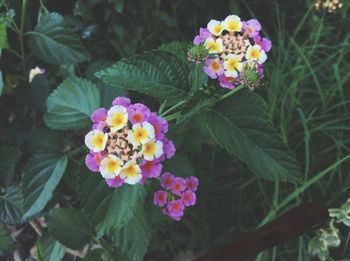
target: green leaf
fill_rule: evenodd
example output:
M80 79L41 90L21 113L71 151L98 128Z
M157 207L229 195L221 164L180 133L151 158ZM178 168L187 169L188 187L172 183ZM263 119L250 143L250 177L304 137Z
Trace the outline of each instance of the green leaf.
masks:
M235 155L247 164L253 173L260 177L271 180L296 182L299 178L299 167L297 162L293 153L282 140L268 118L266 105L262 99L257 95L248 91L242 91L220 102L211 110L207 112L205 116L207 125L213 137L219 145L229 152Z
M22 197L21 192L19 188L14 186L6 189L3 195L0 195L0 220L7 224L17 224L22 223L23 219L22 218Z
M97 73L96 76L107 84L117 87L129 90L132 90L155 97L160 101L168 100L168 104L175 104L176 102L185 98L189 89L188 78L188 67L186 63L175 55L170 53L156 50L157 51L146 52L140 55L136 55L130 58L123 59L110 67Z
M133 218L129 221L127 225L115 233L111 234L113 240L118 248L122 250L131 260L136 261L140 261L144 260L144 256L147 252L151 235L151 230L150 226L147 221L143 208L139 207L138 206L138 210L135 214Z
M43 236L39 239L38 243L39 254L42 260L47 261L61 261L65 253L65 247L59 242L53 238L51 234L46 231Z
M56 239L66 246L73 249L80 249L90 242L94 234L94 230L89 221L85 215L81 210L70 208L64 209L60 208L58 209L52 209L47 216L46 221L47 219L48 228L52 235Z
M45 103L50 91L48 81L47 81L45 76L39 75L33 79L33 80L30 86L23 86L19 88L18 87L17 93L16 93L21 100L22 103L31 108L40 111L44 111L45 109Z
M1 19L0 20L0 52L1 54L1 49L7 48L8 44L7 43L7 36L6 25L6 21L5 21Z
M24 217L30 217L40 212L51 198L56 187L60 181L66 168L67 162L67 157L56 152L42 151L34 155L25 166L22 178L23 205Z
M191 85L191 94L193 94L205 85L207 85L208 80L208 76L206 74L203 69L203 63L199 64L191 64L190 68L191 68L189 76L189 78Z
M95 76L95 73L103 69L110 67L113 63L114 62L103 60L97 60L89 65L86 70L85 73L86 78L90 80L96 84L100 91L101 101L101 106L107 108L111 107L113 101L116 97L121 96L125 96L127 92L123 89L114 87L104 83L99 79Z
M3 223L0 223L0 256L3 255L8 252L13 248L13 244L12 240L8 234Z
M15 171L15 167L17 162L20 158L21 154L21 152L18 147L1 146L0 149L0 184L4 186L9 186L13 178Z
M183 108L182 107L181 113L177 120L177 124L181 124L195 115L205 108L213 104L215 100L215 98L213 97L209 97L200 92L192 96L187 102Z
M187 62L187 55L189 48L191 45L189 43L174 41L173 42L162 44L158 49L162 51L169 52L177 56L183 60Z
M48 63L57 64L74 64L88 60L89 56L85 50L77 35L67 28L63 16L57 13L47 13L41 16L40 20L36 26L34 31L28 32L29 38L29 45L34 54Z
M144 203L145 191L142 185L136 185L132 186L126 184L117 189L109 188L104 179L99 175L86 170L84 165L80 170L75 173L75 177L76 191L81 198L84 211L90 220L91 224L95 225L99 236L101 236L112 229L118 230L128 223L133 216L137 206Z
M90 81L78 78L69 78L59 85L50 95L47 100L47 107L48 111L45 117L45 122L47 126L53 129L68 130L78 130L83 129L90 124L90 116L99 106L100 97L96 86L92 83Z
M4 85L2 73L1 69L0 72L0 95L1 97ZM0 52L0 57L1 55L1 50Z

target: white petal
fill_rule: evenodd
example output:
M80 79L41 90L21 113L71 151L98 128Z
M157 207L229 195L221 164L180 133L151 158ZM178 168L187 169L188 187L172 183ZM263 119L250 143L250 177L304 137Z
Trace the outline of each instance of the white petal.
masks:
M148 122L143 122L142 124L143 128L147 130L148 134L148 137L151 139L153 139L155 135L155 131L153 125L152 125Z
M132 130L135 131L136 129L141 128L141 124L139 123L137 123L132 126Z
M143 175L139 174L133 177L128 177L124 179L124 182L128 184L133 185L137 184L142 178L142 176Z
M230 15L226 17L224 21L226 22L232 20L241 21L241 18L239 16L235 15Z
M259 52L261 50L261 46L257 44L256 43L253 47L253 48L258 50Z
M91 131L85 135L85 145L91 150L93 149L92 138L93 135L93 131Z
M226 77L232 77L234 78L238 77L238 74L236 70L232 71L228 71L227 69L224 73Z
M260 53L260 58L259 56L258 63L261 64L262 64L266 61L267 57L266 53L262 50Z
M156 144L157 149L155 153L155 157L158 158L163 155L163 143L161 141L157 141Z

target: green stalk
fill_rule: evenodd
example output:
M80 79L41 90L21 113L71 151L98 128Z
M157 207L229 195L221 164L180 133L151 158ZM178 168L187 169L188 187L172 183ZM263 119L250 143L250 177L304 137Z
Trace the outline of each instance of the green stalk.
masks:
M164 117L169 113L181 106L185 103L187 102L184 100L180 102L175 105L167 110L167 111L164 112L159 116Z
M229 97L239 91L245 87L245 86L241 84L241 85L238 86L230 91L226 93L220 97L219 97L218 101L220 101Z
M27 76L27 71L25 59L24 39L24 30L25 18L27 6L27 0L22 0L21 20L20 23L19 39L21 55L22 64L25 77Z
M273 218L278 212L281 209L285 206L291 201L297 197L302 193L308 188L318 181L331 171L335 169L344 162L350 159L350 155L349 155L336 162L324 170L314 176L300 187L290 194L275 208L271 210L265 218L259 225L259 227L265 224Z

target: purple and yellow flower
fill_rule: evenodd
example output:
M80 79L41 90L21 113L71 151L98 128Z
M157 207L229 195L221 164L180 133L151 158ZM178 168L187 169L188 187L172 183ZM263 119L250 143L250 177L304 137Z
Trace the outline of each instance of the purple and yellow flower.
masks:
M114 178L110 179L106 179L106 182L109 187L117 188L123 185L124 184L124 180L119 176L115 176Z
M174 143L172 141L165 138L164 137L163 144L163 148L166 158L168 159L172 158L175 154L176 150Z
M269 52L271 50L272 46L272 44L270 40L264 37L261 37L260 35L256 35L254 39L255 43L261 46L262 50L266 51L264 52Z
M142 174L144 178L156 178L160 176L163 167L159 159L156 159L151 161L143 160L142 163L140 165L141 171L142 169Z
M95 153L92 151L90 151L90 153L86 155L85 162L86 166L92 171L94 172L98 172L99 171L99 167L101 162L103 158L102 153L98 152L99 153Z
M151 113L148 118L147 121L152 125L154 129L155 137L157 140L161 140L165 138L165 135L168 131L168 124L166 120L160 117L155 113Z
M215 79L220 76L224 73L224 68L223 63L221 60L217 59L208 59L205 61L204 70L204 71L210 78Z
M199 35L198 35L194 38L193 43L196 45L198 45L204 42L205 42L206 39L212 36L210 32L207 28L200 28L200 30Z
M129 105L127 109L130 122L133 124L137 123L141 123L148 119L151 113L150 109L146 106L142 104L138 103L131 105Z
M117 97L117 99L116 97L112 103L112 105L120 105L126 108L131 104L131 100L129 98L123 97Z
M258 20L254 19L252 19L245 22L243 22L243 27L244 33L248 35L251 38L253 38L258 35L261 29L261 25Z

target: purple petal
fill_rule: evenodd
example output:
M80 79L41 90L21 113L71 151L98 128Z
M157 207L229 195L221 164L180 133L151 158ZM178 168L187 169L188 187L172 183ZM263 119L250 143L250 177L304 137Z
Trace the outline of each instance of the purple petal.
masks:
M91 118L92 122L96 123L102 121L104 121L106 119L107 115L107 110L104 108L100 108L98 109L94 112L93 113L91 116Z

